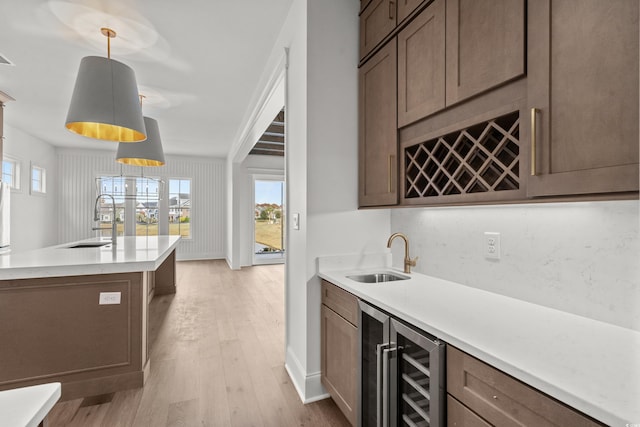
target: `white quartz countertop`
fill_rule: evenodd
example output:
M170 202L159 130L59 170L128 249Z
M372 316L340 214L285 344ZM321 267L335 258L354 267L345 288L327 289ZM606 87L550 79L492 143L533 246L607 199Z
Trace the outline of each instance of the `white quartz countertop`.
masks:
M123 273L141 271L155 271L177 245L181 236L160 235L143 237L135 236L118 237L115 247L110 244L98 247L69 248L77 243L100 242L99 238L88 239L40 249L18 253L11 253L0 256L0 280L10 280L32 278L98 274Z
M584 413L611 426L624 427L640 425L640 336L639 332L512 298L417 273L411 273L409 280L372 284L357 282L346 277L355 274L393 270L388 268L369 268L345 269L347 263L319 261L319 276L366 301L507 373Z
M44 419L61 396L61 383L57 382L2 391L0 391L0 425L4 426L21 427L37 427Z

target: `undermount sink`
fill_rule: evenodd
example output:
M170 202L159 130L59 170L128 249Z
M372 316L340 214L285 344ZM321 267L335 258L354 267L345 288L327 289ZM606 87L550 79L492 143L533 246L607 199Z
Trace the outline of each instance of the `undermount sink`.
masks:
M387 272L382 273L373 273L357 275L347 276L346 277L355 281L363 283L379 283L409 279L410 277L393 273Z
M83 242L67 246L67 248L94 248L103 246L111 244L111 241L103 241L99 242Z

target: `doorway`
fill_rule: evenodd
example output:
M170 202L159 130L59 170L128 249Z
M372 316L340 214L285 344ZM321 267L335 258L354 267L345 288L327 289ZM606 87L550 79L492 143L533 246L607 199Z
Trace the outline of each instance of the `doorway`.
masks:
M254 240L253 265L285 263L285 243L286 239L285 232L285 216L285 183L281 176L268 177L264 176L254 176L253 182L254 208L253 216Z

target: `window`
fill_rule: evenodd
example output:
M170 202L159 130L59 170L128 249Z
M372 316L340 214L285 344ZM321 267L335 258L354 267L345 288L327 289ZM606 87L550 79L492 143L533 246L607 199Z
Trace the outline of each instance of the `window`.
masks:
M159 185L161 181L157 179L140 177L142 178L136 178L136 208L136 236L154 236L159 234L158 230L159 224L159 200L160 196Z
M115 214L114 211L113 202L110 197L105 197L101 198L97 207L98 209L99 227L107 229L111 226L114 216L117 227L117 235L121 236L124 235L125 219L125 198L127 187L126 178L122 177L102 176L97 179L97 188L99 194L110 195L114 197L115 201Z
M184 238L191 238L191 179L169 179L169 235L180 235Z
M20 164L18 161L6 156L5 156L2 163L2 176L1 181L9 184L12 189L20 189Z
M46 194L46 170L43 168L32 164L31 169L31 194Z

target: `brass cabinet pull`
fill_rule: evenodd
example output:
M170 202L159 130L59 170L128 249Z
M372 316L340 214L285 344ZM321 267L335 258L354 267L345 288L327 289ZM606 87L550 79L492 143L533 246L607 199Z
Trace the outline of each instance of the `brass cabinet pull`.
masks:
M390 1L389 4L389 19L394 19L394 13L395 5L394 1Z
M395 159L395 155L389 155L388 158L388 193L392 193L393 171L393 164Z
M536 121L538 109L534 108L531 108L531 167L531 176L536 176L536 144L537 134L536 129L537 131Z

